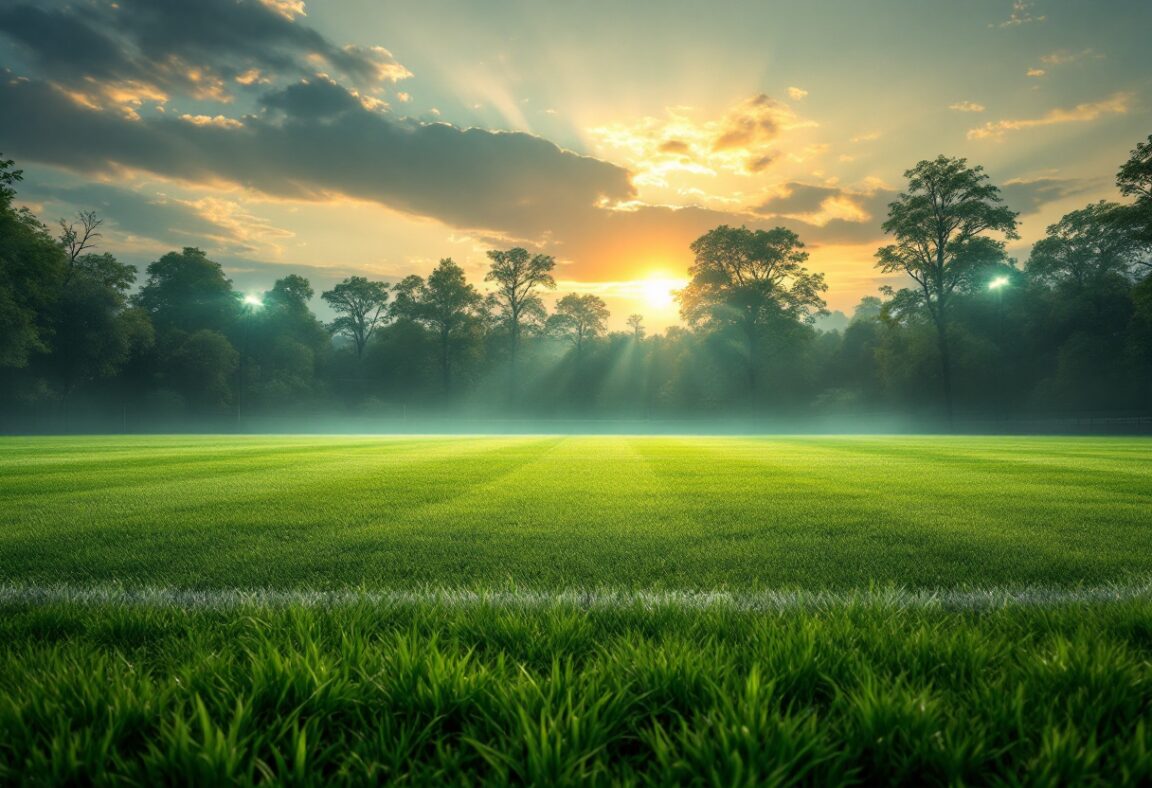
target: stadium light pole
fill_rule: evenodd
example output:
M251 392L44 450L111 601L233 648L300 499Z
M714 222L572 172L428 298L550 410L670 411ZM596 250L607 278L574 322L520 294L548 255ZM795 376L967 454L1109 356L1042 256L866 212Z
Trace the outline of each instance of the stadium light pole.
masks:
M237 393L237 429L241 428L242 422L246 383L246 369L247 363L249 326L252 315L264 307L264 302L259 295L249 294L243 297L241 307L242 311L241 318L241 343L239 372L240 378Z
M1009 276L1001 275L993 278L988 284L988 289L994 294L996 303L996 320L997 352L1001 355L1000 364L1001 373L999 384L997 409L1002 420L1004 416L1005 384L1004 379L1007 366L1004 357L1003 309L1002 304L1004 289L1010 285Z

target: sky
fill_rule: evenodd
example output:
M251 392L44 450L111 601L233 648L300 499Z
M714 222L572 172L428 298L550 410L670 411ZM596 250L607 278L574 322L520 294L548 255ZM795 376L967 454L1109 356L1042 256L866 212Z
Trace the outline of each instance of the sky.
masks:
M608 302L616 329L635 311L655 330L678 322L672 291L688 277L691 241L718 224L794 229L810 251L809 268L826 274L828 308L845 312L884 283L901 283L873 267L887 209L915 162L945 153L983 166L1020 218L1021 239L1008 248L1021 264L1047 224L1095 199L1118 199L1113 176L1132 148L1152 132L1152 3L1147 0L879 0L543 2L419 0L0 0L0 152L26 171L19 198L47 221L92 209L105 219L103 246L141 268L168 250L197 245L222 264L239 289L259 293L288 272L308 276L318 293L350 274L393 281L452 257L482 287L489 249L522 246L556 256L557 292L596 292Z

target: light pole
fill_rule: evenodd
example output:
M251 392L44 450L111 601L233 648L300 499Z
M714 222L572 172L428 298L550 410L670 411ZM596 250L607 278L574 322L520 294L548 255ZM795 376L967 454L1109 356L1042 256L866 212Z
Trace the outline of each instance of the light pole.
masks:
M1002 301L1004 289L1011 284L1008 276L1001 275L992 279L988 285L988 289L994 294L996 303L996 333L997 351L1000 356L1000 379L998 387L997 407L1000 417L1004 419L1005 379L1007 369L1004 346L1003 315Z
M248 339L250 318L257 311L263 308L264 302L258 295L248 294L242 299L240 364L239 368L239 383L237 393L237 428L241 429L246 385L246 371L248 351Z

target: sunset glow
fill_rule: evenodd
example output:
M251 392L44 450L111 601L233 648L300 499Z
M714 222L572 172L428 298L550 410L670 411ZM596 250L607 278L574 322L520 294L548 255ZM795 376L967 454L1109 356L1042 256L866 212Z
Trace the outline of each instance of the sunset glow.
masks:
M675 310L677 306L676 293L687 284L687 280L671 278L661 275L655 274L640 283L642 288L646 307L656 312L662 313Z

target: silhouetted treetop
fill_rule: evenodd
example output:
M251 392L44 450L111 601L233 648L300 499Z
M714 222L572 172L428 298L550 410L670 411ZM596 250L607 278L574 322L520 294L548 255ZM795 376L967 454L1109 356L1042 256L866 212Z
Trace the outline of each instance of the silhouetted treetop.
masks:
M382 282L369 281L366 277L354 276L345 279L331 290L324 292L321 297L339 316L331 323L330 328L334 333L346 336L353 340L357 357L361 357L368 342L379 326L387 320L388 285Z

